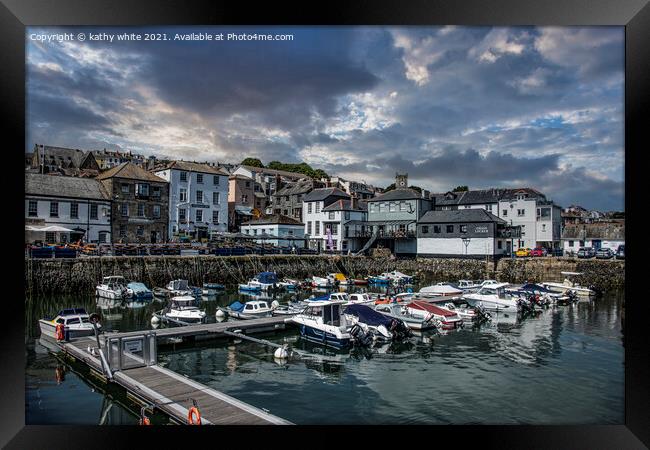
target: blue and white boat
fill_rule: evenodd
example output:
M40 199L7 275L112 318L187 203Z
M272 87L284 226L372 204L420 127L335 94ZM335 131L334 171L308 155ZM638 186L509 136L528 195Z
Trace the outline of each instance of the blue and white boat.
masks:
M132 290L132 299L137 301L153 299L153 292L149 289L147 287L144 283L136 282L131 282L127 284L127 288Z
M225 286L221 284L215 283L205 283L203 284L202 293L204 295L215 295L220 291L221 291L225 290Z
M261 292L262 290L261 286L258 284L253 284L249 283L243 284L239 284L238 288L240 291L249 292Z
M309 341L338 349L342 349L352 347L353 339L349 331L351 326L341 311L345 302L339 300L335 301L325 300L319 301L311 301L303 311L291 317L291 321L299 326L301 337Z
M276 289L278 286L279 281L276 272L262 272L248 282L248 286L258 286L262 290Z
M234 302L225 308L218 308L229 316L241 319L251 319L267 317L272 317L272 310L266 301L255 300L244 303L237 301Z
M385 276L380 275L378 276L368 276L367 280L369 284L378 285L386 285L390 284L390 280L389 278Z

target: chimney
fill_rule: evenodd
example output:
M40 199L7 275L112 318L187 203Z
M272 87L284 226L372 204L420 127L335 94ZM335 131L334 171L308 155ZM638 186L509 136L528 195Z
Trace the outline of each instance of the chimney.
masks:
M426 190L422 190L422 198L425 199L429 199L430 197L430 191Z
M356 196L352 196L351 199L351 209L357 209L358 202L358 198Z

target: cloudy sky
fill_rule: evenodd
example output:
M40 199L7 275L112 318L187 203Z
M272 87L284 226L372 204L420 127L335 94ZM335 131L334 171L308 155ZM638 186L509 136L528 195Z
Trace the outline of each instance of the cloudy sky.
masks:
M34 143L86 149L130 149L138 153L201 161L238 162L245 157L258 157L263 161L306 162L331 174L383 186L393 183L395 171L408 172L410 183L440 193L462 184L474 189L502 186L529 186L539 189L563 206L574 203L601 210L624 209L624 31L623 27L511 28L456 27L301 27L33 28L27 29L27 151L32 151ZM41 42L29 39L31 34L63 32L84 33L162 32L171 40L163 42ZM192 32L293 34L293 41L173 41L174 34Z

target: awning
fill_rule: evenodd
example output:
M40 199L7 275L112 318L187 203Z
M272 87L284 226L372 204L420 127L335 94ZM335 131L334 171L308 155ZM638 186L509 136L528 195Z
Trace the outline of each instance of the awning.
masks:
M352 220L344 223L344 225L348 226L352 225L375 226L391 226L408 225L416 222L416 220L409 220L375 221L371 221Z
M59 226L54 225L42 227L33 226L29 225L25 225L25 230L29 231L48 232L73 232L74 230Z

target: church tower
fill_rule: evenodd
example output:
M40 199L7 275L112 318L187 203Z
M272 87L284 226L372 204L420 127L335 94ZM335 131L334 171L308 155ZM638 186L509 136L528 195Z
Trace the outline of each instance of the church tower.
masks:
M403 189L408 188L408 174L402 174L396 173L395 184L396 189Z

